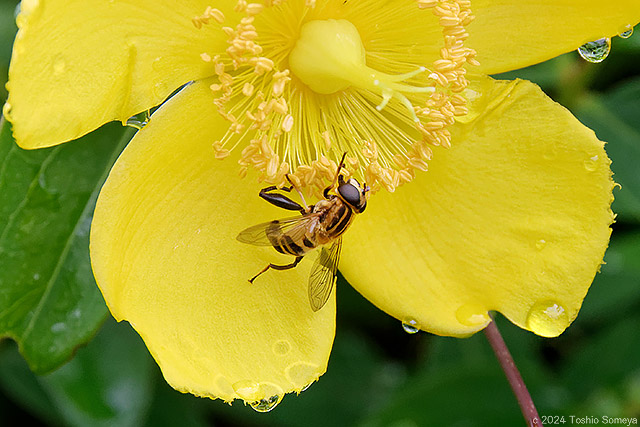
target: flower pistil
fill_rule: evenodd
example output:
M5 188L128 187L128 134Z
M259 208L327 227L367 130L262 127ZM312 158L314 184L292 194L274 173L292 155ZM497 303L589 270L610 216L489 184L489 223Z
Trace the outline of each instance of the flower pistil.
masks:
M469 1L459 0L419 1L415 4L392 1L382 7L374 1L350 2L331 0L310 5L294 0L261 4L239 0L230 18L210 7L192 22L197 27L215 22L228 37L228 47L224 53L202 53L202 59L212 64L217 80L211 87L218 112L231 123L224 136L212 144L216 158L225 158L241 144L245 144L239 161L243 177L251 166L260 171L262 181L280 186L286 184L285 174L309 193L318 193L334 175L337 167L335 160L348 153L345 172L367 182L374 191L382 187L390 191L414 178L415 169L425 170L432 155L432 146L450 147L450 134L447 127L454 123L455 117L466 114L466 100L462 94L467 85L464 66L477 64L474 51L464 46L467 35L464 27L472 21ZM415 44L425 18L415 19L424 9L431 9L442 29L444 45L439 51L425 49L426 44ZM232 20L235 26L225 26Z

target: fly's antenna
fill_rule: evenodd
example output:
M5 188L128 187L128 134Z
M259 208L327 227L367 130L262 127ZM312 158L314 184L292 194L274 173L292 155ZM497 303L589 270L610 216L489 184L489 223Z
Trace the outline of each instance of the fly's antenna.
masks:
M344 166L344 162L347 154L346 150L343 154L339 164L338 165L336 172L336 174L332 182L332 184L323 191L324 198L328 198L329 194L329 191L335 187L338 181L339 177L341 177L340 172L343 166Z
M341 169L345 164L345 160L347 153L346 151L345 151L342 156L341 160L338 166L337 173L338 174L339 174Z

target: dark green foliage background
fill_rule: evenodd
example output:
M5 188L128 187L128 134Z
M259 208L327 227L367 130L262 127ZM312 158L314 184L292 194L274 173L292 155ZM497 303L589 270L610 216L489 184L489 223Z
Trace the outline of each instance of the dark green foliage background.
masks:
M378 311L340 279L337 289L339 305L336 340L326 375L299 396L290 395L270 414L259 414L237 402L232 406L175 392L167 385L140 339L127 324L116 324L110 317L92 278L88 255L88 231L97 192L113 162L132 134L132 130L111 123L80 140L51 149L27 151L16 148L4 124L0 136L0 336L14 338L0 340L0 421L59 426L327 426L392 426L396 427L524 425L519 409L500 368L482 334L463 340L422 334L406 335L397 321ZM542 415L564 415L568 426L572 416L640 417L640 33L626 40L614 38L611 56L600 64L588 64L573 52L539 65L502 75L497 78L525 78L535 82L605 140L617 182L623 187L615 191L614 211L619 215L601 273L597 276L576 322L558 339L544 339L517 328L498 316L498 323ZM15 24L15 0L0 0L0 83L5 82ZM6 91L1 87L0 104L6 99Z

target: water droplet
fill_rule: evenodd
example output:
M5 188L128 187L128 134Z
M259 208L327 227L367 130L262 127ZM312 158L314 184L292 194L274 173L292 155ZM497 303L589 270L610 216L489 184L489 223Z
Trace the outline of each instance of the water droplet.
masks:
M126 121L125 125L139 130L146 126L150 120L150 116L149 111L145 111L131 117Z
M541 239L537 241L535 247L536 245L536 249L541 250L545 247L547 243L546 240L542 239Z
M631 25L627 25L623 31L618 34L619 36L620 37L626 39L630 37L633 33L633 28Z
M272 410L279 404L282 399L282 395L272 395L272 396L252 402L251 401L250 405L253 409L258 412L268 412Z
M475 303L470 303L462 306L457 310L455 314L458 321L462 324L466 326L471 326L475 327L482 326L486 326L491 320L489 316L488 311L485 307Z
M590 62L594 63L598 63L603 61L607 57L610 52L611 48L611 38L603 38L590 42L584 44L578 48L578 52L582 58Z
M218 395L221 396L232 396L234 392L234 390L228 379L221 375L216 378L214 382L218 390Z
M33 279L36 281L40 279L40 275L39 273L35 273L33 276Z
M259 390L259 384L253 381L247 380L244 380L233 383L232 386L233 390L237 393L239 397L245 400L249 400L254 401L257 399L257 395Z
M162 57L158 56L160 57L156 57L152 62L152 68L157 71L158 70L159 70L162 64Z
M563 305L555 301L548 300L539 302L533 305L527 316L526 325L536 334L546 337L553 337L557 336L564 331L570 322L569 317Z
M11 115L12 105L7 102L3 105L3 107L2 112L5 118L9 121L11 121Z
M296 362L285 369L285 375L287 380L291 382L296 390L301 390L314 381L317 380L323 371L318 365L306 362Z
M285 340L279 340L274 343L272 347L272 351L277 355L279 356L283 356L289 353L291 346L289 342Z
M585 169L589 171L595 171L597 167L598 163L599 157L598 155L593 155L595 156L590 157L586 160L584 162Z
M251 380L243 380L235 383L231 386L238 396L239 397L252 405L254 404L258 404L266 400L269 401L274 396L279 396L278 400L273 406L277 405L284 394L282 388L281 388L275 384L266 382L259 383Z
M58 76L64 73L66 67L66 63L64 59L62 58L58 58L54 61L53 68L53 72L55 76Z
M167 84L164 82L160 81L160 82L155 83L153 87L153 94L155 97L163 99L167 97L171 92L172 91L167 89Z
M556 158L558 153L557 147L553 144L552 146L545 150L543 154L543 158L547 160L552 160Z
M412 319L409 319L402 322L402 327L404 331L410 334L414 334L418 332L420 330L416 320Z
M57 322L52 325L50 329L51 329L51 332L55 333L59 333L64 331L68 327L66 327L65 323L61 322Z

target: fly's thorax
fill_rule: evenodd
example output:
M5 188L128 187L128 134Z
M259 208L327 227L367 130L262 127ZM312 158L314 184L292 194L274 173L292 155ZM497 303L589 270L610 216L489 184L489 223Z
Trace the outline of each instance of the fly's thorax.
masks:
M338 197L334 196L327 200L326 207L322 213L316 232L316 237L319 244L323 245L327 244L341 236L352 222L354 213L352 208Z

